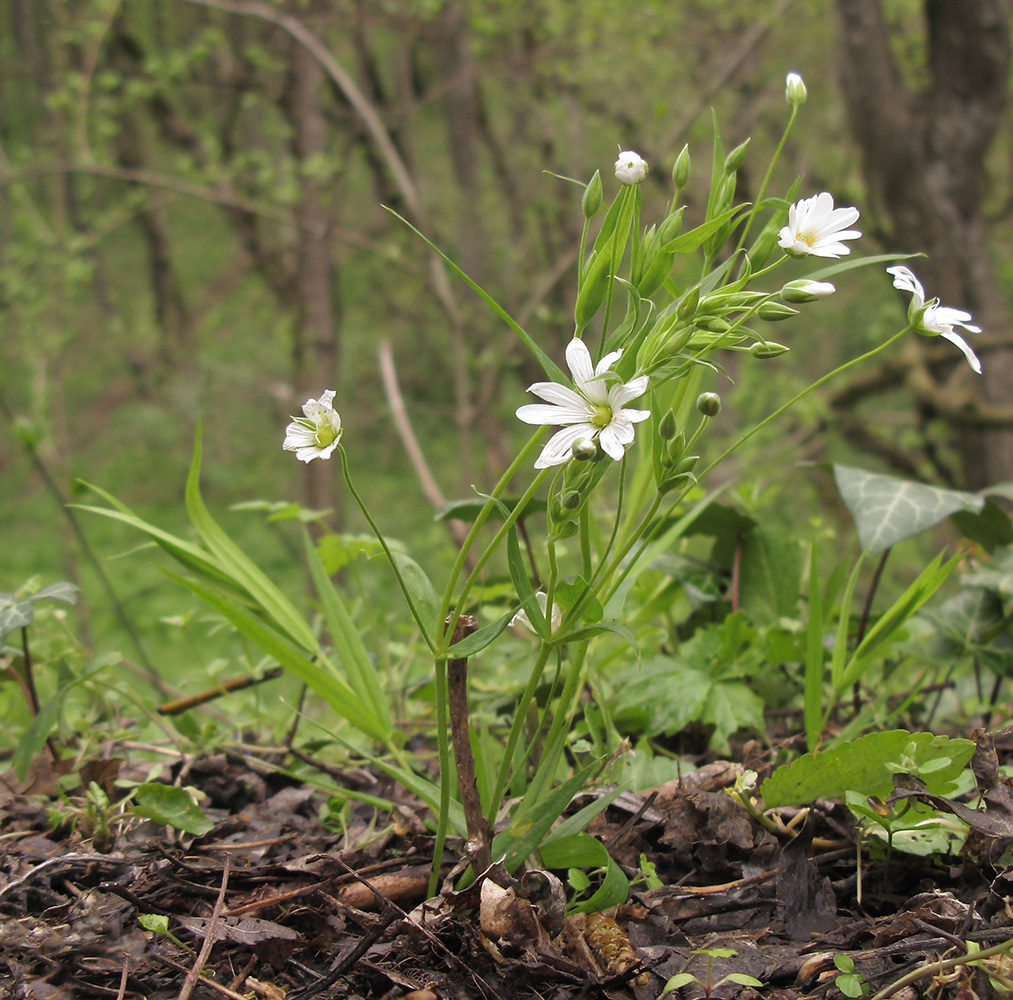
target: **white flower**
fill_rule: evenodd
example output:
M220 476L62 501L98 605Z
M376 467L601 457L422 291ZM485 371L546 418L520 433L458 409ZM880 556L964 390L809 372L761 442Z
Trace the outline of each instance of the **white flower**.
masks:
M572 447L577 442L596 439L605 453L617 461L622 458L626 447L634 441L634 424L649 418L650 410L623 409L626 403L642 395L648 387L648 375L642 375L625 384L606 379L606 373L622 354L622 350L609 353L593 368L589 350L581 339L573 338L566 348L566 359L576 387L576 391L555 382L537 382L527 389L552 405L526 404L516 411L517 418L526 423L564 427L547 442L535 464L535 468L543 469L562 464L572 457Z
M648 164L639 154L633 151L621 151L615 164L615 175L624 185L636 185L643 181L648 171Z
M292 421L287 427L283 446L284 450L295 451L298 459L307 463L316 458L328 459L340 441L342 430L340 417L331 405L336 392L332 390L326 390L319 399L309 399L303 406L303 417L292 417Z
M807 91L802 77L797 72L789 72L786 78L786 102L793 107L798 107L805 103L807 95Z
M973 317L966 311L940 305L937 297L926 304L924 288L911 270L902 264L885 269L893 276L894 287L910 293L911 299L908 309L908 320L918 332L930 336L941 336L959 348L976 374L982 374L981 363L968 343L952 329L957 326L974 333L981 333L981 328L969 322Z
M526 612L522 608L513 617L509 624L513 626L522 626L532 632L538 634L532 625ZM562 622L563 610L558 602L554 602L550 622L550 632L558 629ZM547 593L540 591L534 595L544 617L547 603Z
M813 255L821 257L838 257L850 253L850 248L839 241L859 238L862 232L845 228L859 219L859 209L852 207L835 209L832 195L826 191L795 203L789 207L788 225L780 229L778 244L793 255Z

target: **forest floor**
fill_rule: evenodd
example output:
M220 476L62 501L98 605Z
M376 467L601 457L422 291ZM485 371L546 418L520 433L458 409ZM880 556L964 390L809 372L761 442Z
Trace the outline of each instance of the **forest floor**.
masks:
M634 886L628 903L603 915L562 914L562 884L542 872L513 879L495 865L479 883L461 891L453 866L462 844L451 843L440 896L424 901L434 845L422 805L366 770L330 775L350 788L397 801L392 813L353 803L343 830L327 829L322 793L283 778L253 750L169 761L160 779L200 789L214 828L198 838L133 817L85 836L89 815L67 813L78 799L56 796L56 776L43 757L24 783L0 775L0 996L7 998L267 998L510 998L657 998L677 973L697 976L672 996L721 998L878 996L995 997L1013 965L1004 953L975 965L946 963L976 944L983 950L1013 937L1013 915L1008 904L1013 878L983 857L997 855L987 842L948 858L893 854L889 861L858 857L851 814L839 803L820 802L788 836L764 827L727 793L743 765L718 760L642 796L617 799L589 828L631 876L652 862L663 887ZM114 755L87 768L81 779L112 789L117 776L148 780L136 764ZM834 959L854 960L854 975L843 980ZM77 822L53 832L52 809Z

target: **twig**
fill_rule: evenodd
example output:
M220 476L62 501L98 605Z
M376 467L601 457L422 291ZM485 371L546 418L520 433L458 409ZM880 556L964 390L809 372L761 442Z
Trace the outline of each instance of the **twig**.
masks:
M452 740L460 795L469 838L474 845L472 861L476 877L491 866L491 830L483 812L476 779L474 758L471 745L467 690L467 656L448 659L448 705ZM462 615L457 619L452 638L453 643L457 643L475 631L478 625L471 615Z
M217 899L209 922L205 930L203 943L195 963L187 973L178 1000L188 1000L194 987L201 978L201 972L207 961L216 939L217 926L225 906L225 901L229 875L231 855L226 853L224 861L221 884Z
M231 1000L249 1000L248 997L210 978L205 977L201 981L201 985L216 991ZM185 966L156 951L152 956L168 967L184 973L188 971Z
M930 963L911 971L888 985L873 996L871 1000L885 1000L910 984L963 965L972 964L989 957L1007 952L1013 947L1013 938L1009 938L999 944L986 949L966 953L948 959Z
M268 669L263 675L256 677L251 676L230 678L218 685L195 694L164 703L158 706L157 711L159 715L177 715L228 693L248 688L279 677L284 672L282 667Z
M445 498L431 471L413 430L400 389L389 340L385 340L379 345L378 356L381 376L384 389L397 432L424 494L434 508L439 509L445 502ZM462 525L453 520L447 520L448 528L456 544L461 546L466 535Z
M404 916L404 911L390 904L373 925L360 939L356 945L334 969L311 985L289 994L288 1000L305 1000L331 987L356 964L365 953L383 934L391 923Z
M116 996L116 1000L124 1000L129 974L129 952L124 952L122 958L121 976L118 990Z

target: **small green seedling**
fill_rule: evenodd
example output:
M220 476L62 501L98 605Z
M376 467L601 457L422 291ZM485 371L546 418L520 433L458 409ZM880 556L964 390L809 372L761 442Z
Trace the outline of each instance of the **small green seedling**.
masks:
M712 983L712 967L714 958L734 958L737 954L736 950L724 948L695 949L691 954L701 954L707 956L707 966L706 977L703 981L693 974L686 972L679 973L673 976L667 981L661 996L665 995L691 983L695 983L703 987L705 1000L710 1000L714 991L724 983L729 982L747 986L762 987L763 983L754 977L746 974L738 973L731 973Z
M870 995L868 986L863 975L854 971L854 962L852 958L846 955L838 955L833 958L834 963L840 974L835 979L835 984L844 996L851 998L856 998Z

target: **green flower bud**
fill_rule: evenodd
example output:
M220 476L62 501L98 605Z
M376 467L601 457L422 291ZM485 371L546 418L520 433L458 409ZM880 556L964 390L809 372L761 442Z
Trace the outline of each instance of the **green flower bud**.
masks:
M786 76L786 90L785 95L787 103L795 109L805 103L807 96L807 91L802 77L798 73L792 72Z
M693 478L691 474L678 474L670 477L662 481L658 486L659 493L664 494L681 488L689 483Z
M749 137L746 140L729 152L725 159L724 170L726 174L733 174L740 168L745 158L750 141Z
M677 210L666 217L661 224L659 231L662 246L673 240L678 236L681 229L683 216L685 209L684 205Z
M764 360L777 357L789 351L791 348L769 341L765 343L759 342L753 344L749 349L749 353L758 359Z
M586 187L581 200L581 207L585 218L589 220L600 211L603 201L603 187L599 171L596 170L591 180Z
M784 303L773 301L768 301L761 305L757 311L757 315L762 319L768 322L777 322L791 317L797 315L799 311Z
M571 537L577 533L578 529L578 523L574 520L570 520L559 523L555 526L551 536L555 539L563 539Z
M695 316L700 300L700 287L697 285L683 295L677 306L676 311L677 318L681 321L687 321L691 319Z
M780 297L784 302L797 304L811 302L817 299L831 295L836 291L835 286L828 282L815 281L808 279L796 279L785 284L780 291Z
M579 492L575 490L568 490L561 495L561 504L563 509L570 511L576 510L580 506L581 500L581 496Z
M726 332L730 329L730 325L724 318L717 316L700 316L696 318L696 323L699 328L708 332L721 334Z
M659 422L658 429L659 437L666 441L670 441L675 438L678 430L674 412L668 409Z
M691 167L689 148L687 143L679 153L675 161L672 172L672 179L677 189L681 189L687 184L690 177Z
M671 441L666 442L661 462L662 465L670 469L676 466L681 460L684 454L686 446L686 440L685 433L680 431Z
M691 472L699 460L699 456L693 455L695 456L688 456L682 459L675 468L676 475L681 475Z
M697 397L696 406L699 412L705 416L710 417L714 417L720 412L721 406L721 400L719 395L714 392L704 392Z
M598 445L594 440L588 439L582 439L574 442L571 449L572 455L575 460L579 462L586 462L596 457L598 450Z

